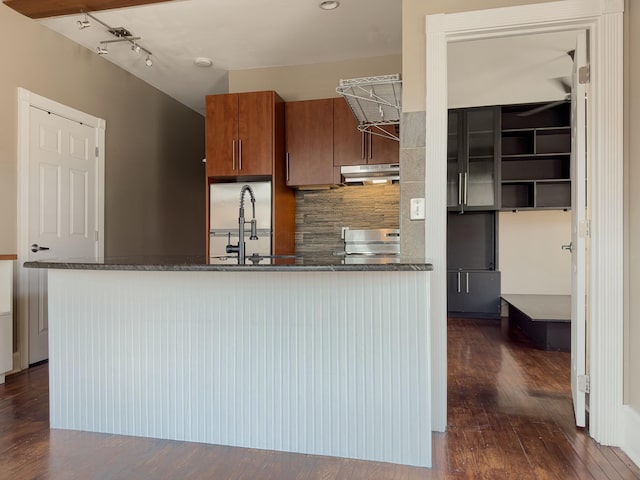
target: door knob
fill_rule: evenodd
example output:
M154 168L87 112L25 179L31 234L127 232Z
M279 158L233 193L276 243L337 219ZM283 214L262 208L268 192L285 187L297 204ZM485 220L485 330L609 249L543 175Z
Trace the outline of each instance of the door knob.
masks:
M561 246L562 250L567 250L571 252L572 252L573 248L572 242L569 244L563 245Z
M31 251L35 253L35 252L40 251L49 250L49 247L46 247L40 246L37 244L32 244L31 249Z

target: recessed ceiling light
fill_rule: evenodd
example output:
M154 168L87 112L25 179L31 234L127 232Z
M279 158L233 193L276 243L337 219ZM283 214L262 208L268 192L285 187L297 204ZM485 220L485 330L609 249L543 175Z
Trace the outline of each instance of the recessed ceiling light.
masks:
M340 1L330 0L324 0L326 1L322 1L319 5L320 8L324 10L331 10L336 9L340 5Z
M211 59L204 57L199 57L194 60L195 65L205 68L210 67L214 64L213 63Z

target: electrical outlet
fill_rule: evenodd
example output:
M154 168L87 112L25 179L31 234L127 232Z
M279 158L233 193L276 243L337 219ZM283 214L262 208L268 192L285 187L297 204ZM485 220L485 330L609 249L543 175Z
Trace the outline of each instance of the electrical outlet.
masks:
M410 220L425 220L425 198L412 198L410 201Z

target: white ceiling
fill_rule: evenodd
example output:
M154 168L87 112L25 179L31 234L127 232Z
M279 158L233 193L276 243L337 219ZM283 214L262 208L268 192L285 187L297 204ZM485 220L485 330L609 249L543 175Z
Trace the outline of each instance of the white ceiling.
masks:
M456 43L451 43L448 47L448 94L450 108L540 102L563 99L567 94L557 79L565 79L570 85L573 61L567 52L576 47L576 31L568 31L531 35L514 36L506 38L479 40Z
M279 66L303 65L402 53L402 20L400 0L342 0L340 7L332 12L318 8L319 0L174 0L168 2L139 7L92 12L98 19L112 27L125 27L135 36L141 37L140 44L152 53L153 67L145 66L145 55L134 54L127 43L109 45L109 54L102 58L114 63L203 115L205 95L228 92L228 71ZM570 76L572 62L566 52L575 47L575 32L561 32L449 44L449 107L457 107L517 103L562 99L565 93L553 78ZM43 24L95 52L100 41L115 38L102 26L93 21L90 28L80 30L76 22L85 18L80 14L39 20ZM196 67L194 60L198 57L209 57L215 64L209 68Z
M340 7L332 11L320 10L319 0L175 0L165 3L96 12L91 13L110 27L126 27L135 37L141 37L140 45L152 52L153 67L145 66L145 55L134 54L127 43L108 45L109 54L102 57L128 71L196 111L204 114L204 96L228 91L228 70L235 70L320 63L401 53L401 0L342 0ZM73 15L38 20L45 25L95 52L100 40L115 39L103 26L92 22L92 27L80 30L76 23L84 15ZM202 68L194 65L196 57L208 57L214 62L213 68Z

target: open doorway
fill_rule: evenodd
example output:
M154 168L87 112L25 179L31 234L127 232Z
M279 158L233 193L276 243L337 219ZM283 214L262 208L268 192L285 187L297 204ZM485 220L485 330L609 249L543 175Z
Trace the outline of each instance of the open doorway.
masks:
M620 407L622 403L622 365L619 353L622 347L622 197L619 189L622 178L622 146L619 133L622 129L622 28L622 2L565 1L488 10L478 17L477 12L427 16L426 57L427 68L426 99L426 129L427 141L425 189L434 197L426 213L434 219L434 228L427 228L425 234L427 250L435 263L433 276L436 287L432 293L432 327L435 365L446 365L446 296L439 285L446 285L446 251L445 238L442 234L446 224L446 166L442 160L446 147L446 122L447 56L446 47L449 42L546 32L554 30L587 30L590 34L589 45L592 61L591 89L587 104L598 107L589 109L589 150L594 152L590 178L592 223L590 231L590 295L588 299L590 315L590 367L594 378L598 378L598 386L591 384L590 434L598 441L620 444ZM434 368L434 426L444 429L446 414L445 394L441 388L446 382L441 368Z
M572 332L584 332L584 309L571 312L579 298L584 303L584 282L580 291L573 287L572 256L584 255L584 251L571 253L572 225L584 209L573 209L572 165L580 151L571 153L576 119L572 109L572 90L584 90L573 85L577 41L585 36L573 30L452 43L448 45L448 91L449 113L448 149L448 209L447 230L448 310L451 315L502 317L504 327L518 330L533 346L543 350L572 352ZM576 341L572 355L577 359L575 376L584 375L585 335L574 334ZM575 387L576 425L585 426L585 395Z

